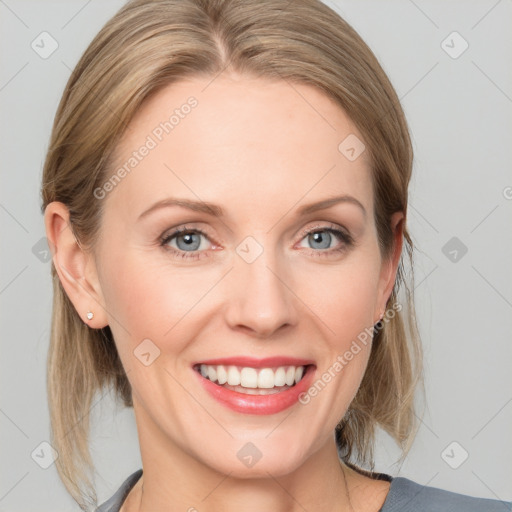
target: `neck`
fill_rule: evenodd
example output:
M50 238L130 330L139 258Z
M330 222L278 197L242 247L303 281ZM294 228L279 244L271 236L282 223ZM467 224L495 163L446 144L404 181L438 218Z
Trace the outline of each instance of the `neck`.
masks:
M347 511L377 511L383 503L390 483L374 480L355 471L339 461L334 436L293 471L283 475L273 475L269 470L255 478L237 477L230 472L224 474L203 463L173 443L159 430L144 431L138 428L144 473L122 506L121 512L139 512L177 510L193 512L228 512L272 510L276 512L295 512L307 510L318 512Z
M278 477L269 474L268 478L236 478L205 468L201 471L174 462L163 469L160 465L143 463L144 473L139 482L139 497L133 501L138 505L133 510L139 512L145 512L153 510L186 510L192 512L236 511L253 512L264 510L272 510L278 512L291 512L309 510L324 512L335 510L348 511L353 510L349 499L350 488L354 486L351 470L339 462L336 452L332 458L325 448L319 453L310 459L293 473Z

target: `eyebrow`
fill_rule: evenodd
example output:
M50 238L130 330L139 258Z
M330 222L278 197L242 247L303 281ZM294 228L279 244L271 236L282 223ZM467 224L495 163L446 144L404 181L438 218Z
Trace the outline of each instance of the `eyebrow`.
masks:
M157 202L138 216L138 221L155 211L164 208L176 206L208 214L215 217L225 217L225 212L221 207L215 204L203 201L196 201L184 199L172 198L167 198ZM317 211L326 209L340 203L346 203L355 205L359 207L366 218L366 211L362 203L354 197L349 195L342 195L329 198L313 203L304 205L298 209L297 214L299 216L306 215Z
M169 207L176 206L208 214L217 217L223 217L224 213L221 207L214 204L202 201L195 201L185 199L169 198L157 202L138 216L138 221L151 213L159 209Z
M330 198L317 202L305 205L298 209L298 215L304 215L328 208L340 203L346 203L355 205L359 207L366 218L366 210L363 205L359 200L352 196L348 195L343 195L341 196L337 196Z

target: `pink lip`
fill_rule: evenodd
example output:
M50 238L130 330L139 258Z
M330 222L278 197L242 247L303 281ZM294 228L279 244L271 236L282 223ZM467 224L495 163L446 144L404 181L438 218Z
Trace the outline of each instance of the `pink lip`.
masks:
M194 372L200 380L205 389L212 397L225 406L234 411L247 414L260 415L266 415L275 414L284 410L292 406L297 403L300 395L305 392L311 385L315 372L315 366L311 364L307 366L306 371L302 379L292 387L284 391L268 395L250 395L233 391L215 383L204 377L195 369ZM217 362L204 362L201 364L230 364L234 366L268 367L277 366L301 366L305 364L301 363L290 363L291 359L286 358L287 364L276 364L273 358L260 360L258 366L254 366L254 361L249 365L247 361L251 358L234 358L227 360L213 360Z
M283 356L277 356L260 359L244 356L239 357L221 358L200 361L193 364L193 366L202 364L211 365L218 365L235 366L259 368L269 368L283 366L305 366L314 364L315 361Z

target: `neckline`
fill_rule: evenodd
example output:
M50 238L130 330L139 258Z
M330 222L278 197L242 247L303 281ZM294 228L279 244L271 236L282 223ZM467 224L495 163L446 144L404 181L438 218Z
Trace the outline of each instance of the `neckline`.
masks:
M382 505L377 512L386 512L386 508L392 492L397 481L396 478L386 473L374 472L365 470L345 461L344 463L355 471L374 480L384 480L390 482L390 485L384 501ZM126 486L120 500L118 510L123 506L129 494L143 475L143 469L140 468L127 478L122 487Z
M376 472L363 469L350 462L340 460L340 463L344 462L343 463L350 468L356 472L373 480L381 480L389 482L390 484L383 503L377 512L386 512L388 505L392 498L390 498L391 494L394 493L397 481L396 478L386 473Z
M375 472L363 469L350 462L346 461L341 461L340 459L340 463L342 462L350 468L355 471L362 475L370 478L374 480L384 480L390 482L392 482L394 478L390 475L386 473Z

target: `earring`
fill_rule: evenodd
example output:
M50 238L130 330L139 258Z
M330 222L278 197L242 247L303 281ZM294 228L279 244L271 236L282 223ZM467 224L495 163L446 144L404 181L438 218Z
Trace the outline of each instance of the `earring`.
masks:
M87 311L87 316L86 314L88 320L91 320L92 319L94 315L93 313L89 311L88 313Z
M379 318L375 324L374 325L374 329L378 330L383 327L382 326L381 322L382 322L384 315L384 311L379 317Z

